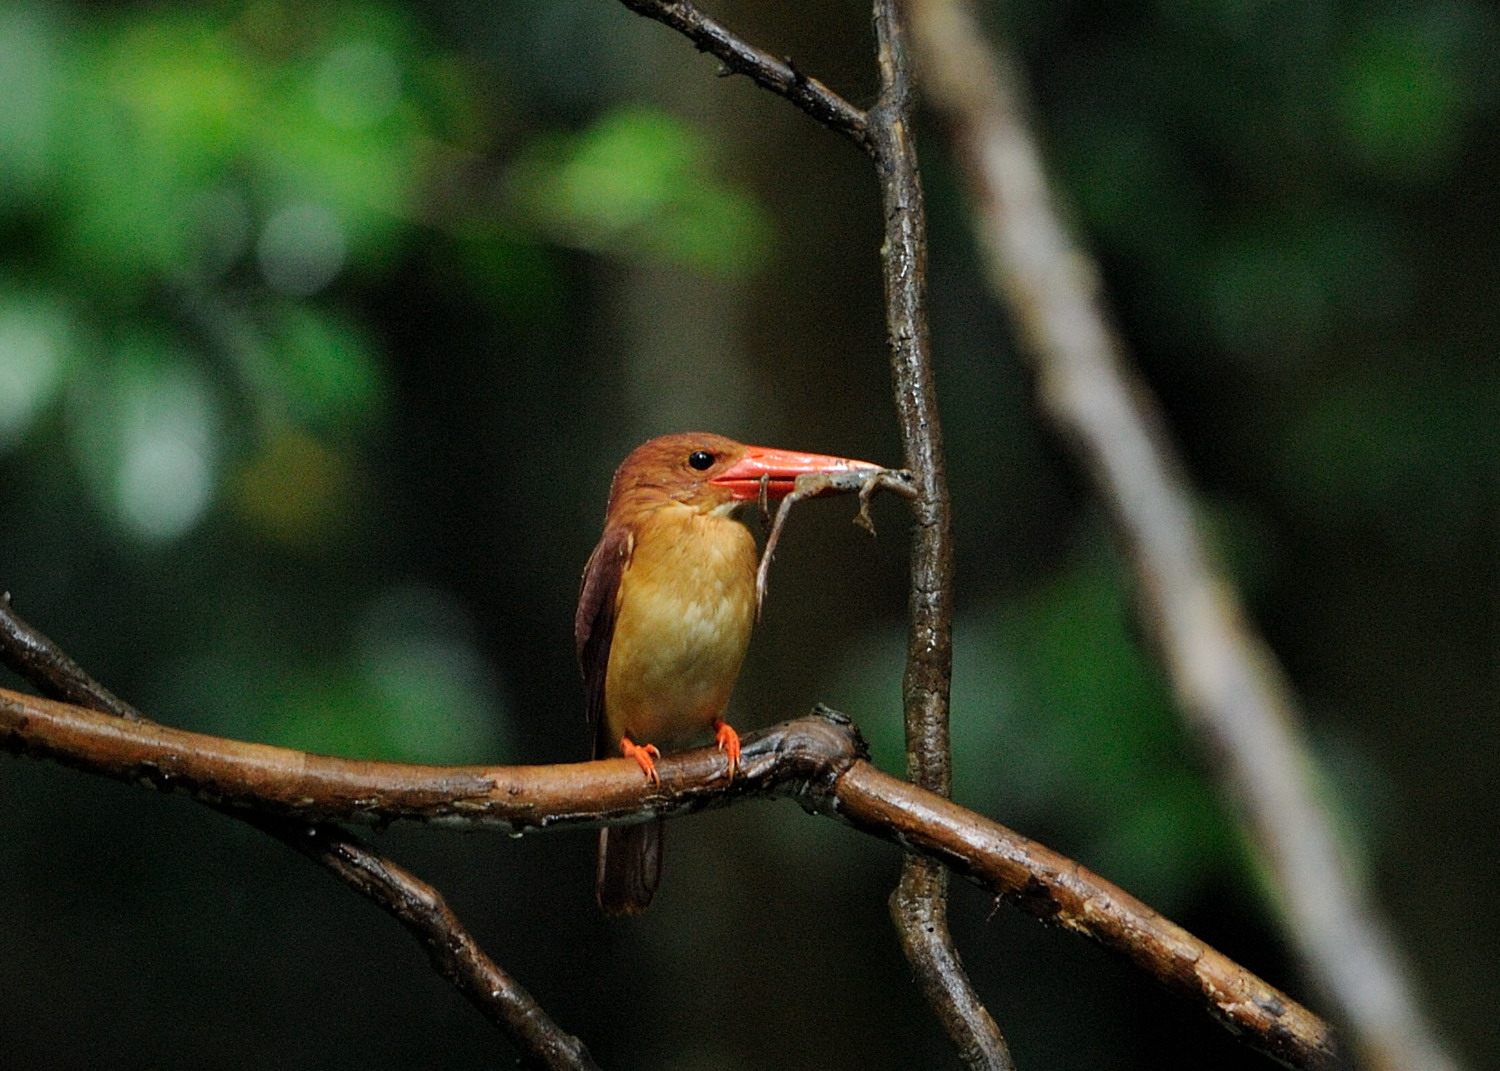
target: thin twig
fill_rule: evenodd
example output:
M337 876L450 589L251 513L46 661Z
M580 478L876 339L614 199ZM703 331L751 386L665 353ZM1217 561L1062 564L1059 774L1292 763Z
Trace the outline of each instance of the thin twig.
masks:
M932 369L926 307L926 217L912 126L912 88L904 19L895 0L874 0L874 21L881 91L869 118L869 138L880 181L885 227L881 255L895 399L906 465L915 474L915 515L911 559L907 664L903 686L908 778L942 797L952 793L949 711L953 593L950 507ZM908 853L890 908L905 952L924 994L969 1068L1007 1071L1014 1066L1002 1032L969 983L947 926L947 872L931 858Z
M749 44L686 0L620 0L630 10L664 24L687 37L697 48L718 58L729 71L746 75L762 87L783 97L823 125L852 139L855 143L869 151L866 113L849 103L818 80L802 74L788 61L777 58Z
M0 661L49 697L130 720L145 720L137 710L95 681L72 659L47 637L28 624L15 613L10 592L0 593Z
M1152 398L1130 369L1099 298L1097 272L1058 218L1036 144L1023 119L1012 62L1004 51L986 47L978 22L965 0L908 0L929 91L950 122L973 189L979 241L995 289L1010 309L1036 367L1043 407L1073 443L1115 521L1142 593L1146 627L1160 651L1186 719L1205 741L1204 756L1217 763L1273 874L1294 939L1310 972L1338 1005L1362 1057L1375 1069L1446 1069L1455 1067L1422 1017L1382 921L1337 846L1329 817L1319 800L1296 700L1281 668L1247 620L1234 590L1213 562L1195 525L1191 495Z
M517 1045L528 1065L553 1071L593 1071L597 1068L582 1042L560 1029L530 994L486 955L436 890L336 826L233 807L207 797L204 802L263 831L317 863L394 916L423 944L434 967ZM15 613L8 592L0 597L0 660L42 691L108 717L160 729L96 681L51 640Z
M1332 1069L1337 1065L1328 1026L1296 1002L1086 868L944 798L882 772L865 760L863 744L848 718L827 709L744 737L740 769L728 780L721 753L714 746L665 755L658 762L660 785L647 784L628 758L538 767L436 767L339 759L191 733L146 722L130 722L74 706L0 689L0 749L61 764L142 787L186 793L203 802L306 822L357 821L383 826L399 820L523 832L617 824L720 807L748 798L779 796L935 860L1045 923L1069 929L1114 950L1167 987L1196 1003L1248 1044L1297 1068Z
M581 1041L561 1030L529 993L483 951L437 890L338 827L324 823L309 825L252 813L238 812L238 816L320 865L396 918L423 946L435 970L454 985L488 1019L508 1035L533 1066L560 1071L597 1068Z

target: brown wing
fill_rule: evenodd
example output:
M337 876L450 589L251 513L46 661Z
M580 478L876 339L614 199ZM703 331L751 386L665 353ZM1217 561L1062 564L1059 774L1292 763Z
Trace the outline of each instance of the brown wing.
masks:
M623 527L608 526L590 557L585 568L575 622L575 636L579 661L584 681L587 718L593 734L593 757L598 758L613 755L615 743L607 739L604 714L606 672L615 623L617 597L621 577L629 558L631 540Z

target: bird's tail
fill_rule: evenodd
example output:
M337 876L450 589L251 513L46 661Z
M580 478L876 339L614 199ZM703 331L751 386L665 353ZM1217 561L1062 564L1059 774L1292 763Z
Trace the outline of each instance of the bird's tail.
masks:
M600 829L596 881L596 898L601 910L610 915L638 914L646 910L660 881L664 822L659 819L632 825Z

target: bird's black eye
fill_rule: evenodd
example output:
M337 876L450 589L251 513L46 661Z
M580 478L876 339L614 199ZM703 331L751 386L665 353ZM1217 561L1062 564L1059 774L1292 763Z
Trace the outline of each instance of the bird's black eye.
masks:
M693 469L701 471L708 469L714 462L714 455L706 451L699 450L692 453L688 459L688 463Z

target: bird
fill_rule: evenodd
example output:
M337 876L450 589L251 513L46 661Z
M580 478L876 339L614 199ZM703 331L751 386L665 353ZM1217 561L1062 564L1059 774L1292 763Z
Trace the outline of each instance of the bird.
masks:
M757 617L757 550L754 535L736 515L747 504L785 499L803 473L852 474L882 471L878 465L846 458L752 446L716 434L695 432L654 437L631 452L613 475L602 535L585 566L575 622L575 635L595 758L633 758L648 781L659 783L655 760L665 751L689 746L712 733L733 777L739 765L740 739L723 717ZM597 902L606 914L638 914L648 907L660 880L664 822L654 818L638 824L600 829L595 889Z

